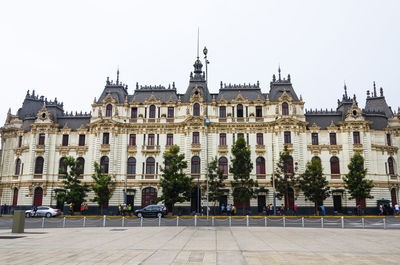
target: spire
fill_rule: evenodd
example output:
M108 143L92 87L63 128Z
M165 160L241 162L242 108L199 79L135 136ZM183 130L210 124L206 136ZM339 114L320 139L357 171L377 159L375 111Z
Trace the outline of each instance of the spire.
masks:
M278 71L278 80L281 81L281 71L280 66L279 64Z
M376 90L376 85L374 80L373 84L374 92L373 96L376 97L377 97Z
M344 92L345 94L344 95L346 99L348 98L347 93L347 87L345 82L344 85Z
M199 27L198 27L197 42L197 59L199 59Z
M116 85L120 84L119 83L119 65L118 67L117 74Z
M383 97L383 89L384 88L380 87L380 97Z

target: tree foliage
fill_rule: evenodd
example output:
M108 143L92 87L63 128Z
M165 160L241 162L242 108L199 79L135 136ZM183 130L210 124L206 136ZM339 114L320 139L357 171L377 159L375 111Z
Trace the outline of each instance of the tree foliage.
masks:
M275 174L274 173L275 180L271 176L271 183L275 182L276 196L280 199L285 198L285 204L288 208L288 203L287 198L289 198L289 193L290 189L295 189L299 184L299 179L296 175L297 168L297 164L296 162L294 168L292 168L293 165L288 162L293 160L285 145L284 151L280 152L280 156L278 161L276 165Z
M359 153L355 153L352 157L348 166L349 171L343 179L345 183L345 187L348 191L350 195L350 199L355 199L360 200L368 198L373 198L370 193L374 185L372 180L367 180L365 177L367 173L367 169L364 169L364 159Z
M169 151L163 153L163 160L164 167L160 167L162 174L160 181L160 185L162 189L162 195L156 199L159 201L163 201L165 203L169 210L173 212L174 204L178 202L183 202L189 200L191 196L191 178L185 175L184 171L187 167L187 162L185 158L184 154L179 154L180 148L176 145L170 147Z
M208 167L209 190L209 201L214 202L214 215L215 213L215 207L217 202L221 201L223 197L225 194L225 189L224 191L225 186L224 182L228 177L229 176L223 174L224 172L218 166L218 161L216 156L209 164Z
M323 171L321 161L318 157L314 157L311 161L307 162L305 172L301 175L300 180L300 186L307 200L314 202L316 212L318 211L318 207L322 205L324 200L330 196L330 189L328 186L328 182L323 175Z
M231 183L233 191L233 197L238 201L242 203L247 201L251 198L255 197L255 187L258 187L258 182L250 177L250 174L253 168L253 164L250 156L250 152L243 137L239 137L235 144L233 145L231 150L233 157L231 160L231 164L229 167L229 172L233 174L234 179ZM243 215L245 212L245 208L243 208Z
M91 176L95 183L91 184L91 189L95 192L95 196L92 200L93 202L97 202L100 208L100 213L103 214L103 207L109 204L108 203L108 202L112 196L113 192L115 188L115 181L113 181L111 176L107 174L104 174L102 169L100 165L96 162L94 164L95 173Z
M58 192L56 199L59 200L64 200L67 204L72 204L74 211L79 211L80 206L85 200L86 195L89 190L89 188L86 184L82 184L79 177L82 173L82 168L78 161L72 156L68 156L64 158L64 163L67 169L63 168L59 168L59 172L65 176L64 180L62 181L65 191Z

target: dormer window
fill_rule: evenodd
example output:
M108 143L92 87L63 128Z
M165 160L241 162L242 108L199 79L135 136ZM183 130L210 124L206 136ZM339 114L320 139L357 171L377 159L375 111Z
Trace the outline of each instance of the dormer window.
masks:
M174 118L174 107L168 107L168 112L167 115L168 113L168 118Z
M112 108L113 108L111 104L108 104L106 107L106 117L111 117L112 115Z
M131 117L132 119L136 119L137 117L137 107L132 107L131 110Z
M262 106L256 106L256 117L262 117Z
M151 105L150 108L149 118L154 119L155 117L156 109L155 105Z
M289 106L287 102L283 102L282 105L282 115L289 115Z
M242 104L238 104L237 107L237 117L243 117L243 105Z
M226 118L226 106L220 106L219 109L219 117L222 118Z
M193 116L200 116L200 105L199 103L195 103L193 106Z

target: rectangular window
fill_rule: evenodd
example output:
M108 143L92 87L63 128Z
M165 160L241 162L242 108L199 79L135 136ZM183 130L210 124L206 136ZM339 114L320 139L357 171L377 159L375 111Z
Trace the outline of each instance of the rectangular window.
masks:
M136 146L136 134L130 134L129 137L129 146Z
M284 134L284 144L290 144L291 142L291 132L289 131L285 131Z
M85 134L80 134L79 137L79 146L85 146Z
M143 138L143 145L145 145L146 141L146 135L144 133Z
M38 144L40 145L44 145L45 143L45 134L41 133L40 135L39 133L39 140Z
M358 132L353 132L353 143L356 144L360 144L360 133Z
M103 133L103 144L109 144L109 133Z
M261 133L257 133L257 145L263 145L264 144L263 141L263 134Z
M147 107L145 107L145 118L147 118Z
M174 118L174 107L168 107L168 113L167 117L170 118Z
M312 145L318 145L318 133L313 133L311 134L312 138Z
M256 117L262 117L262 106L256 106Z
M249 143L249 134L246 134L246 141L248 145Z
M159 144L159 134L157 134L157 147Z
M193 139L192 143L195 144L199 144L199 132L193 132Z
M391 134L386 134L387 141L387 145L390 146L392 145L391 140Z
M138 115L136 114L138 114L137 111L137 107L132 107L131 110L131 117L132 119L136 119Z
M244 137L244 133L238 133L237 135L238 139L241 137L245 138Z
M246 117L248 117L248 106L246 106Z
M173 144L173 134L167 134L167 146L172 146Z
M22 144L23 136L19 136L18 145L18 147L22 147Z
M219 111L219 117L222 118L226 118L226 107L224 106L220 106Z
M336 133L331 133L329 134L330 140L330 145L336 145L337 144L336 137Z
M232 117L235 117L234 112L235 109L233 105L232 107Z
M219 145L224 146L226 146L226 134L225 133L221 133L220 136L220 138Z
M155 135L153 134L149 134L148 137L148 145L150 146L154 146L155 142Z
M69 139L69 135L68 134L64 134L62 138L62 146L68 146Z
M235 134L233 134L233 146L235 143Z

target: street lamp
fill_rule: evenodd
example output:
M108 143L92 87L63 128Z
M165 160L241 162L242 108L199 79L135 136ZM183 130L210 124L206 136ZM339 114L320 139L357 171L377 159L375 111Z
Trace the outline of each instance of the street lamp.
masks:
M208 117L208 105L206 100L206 117L204 121L204 123L206 127L206 211L207 219L208 221L209 215L209 196L208 169L208 128L210 124L210 121ZM205 61L206 71L206 84L208 84L208 66L209 62L207 58L208 50L206 47L204 47L203 52Z

